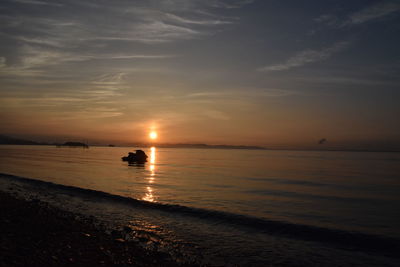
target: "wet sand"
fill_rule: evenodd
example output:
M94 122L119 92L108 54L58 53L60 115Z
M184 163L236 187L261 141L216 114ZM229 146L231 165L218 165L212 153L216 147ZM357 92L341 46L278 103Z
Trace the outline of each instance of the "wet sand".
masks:
M108 266L112 265L123 266L179 266L165 253L150 251L142 247L137 243L124 240L117 231L109 235L95 227L90 218L84 220L78 219L75 214L58 209L38 200L29 201L18 199L11 195L0 191L0 266ZM123 229L127 232L131 229Z

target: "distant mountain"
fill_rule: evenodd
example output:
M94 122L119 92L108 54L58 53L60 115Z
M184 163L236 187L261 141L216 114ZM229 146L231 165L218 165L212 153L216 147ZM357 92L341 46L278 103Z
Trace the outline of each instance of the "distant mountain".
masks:
M0 145L55 145L59 146L78 147L88 147L88 145L84 143L76 142L67 142L62 144L60 143L49 143L37 142L29 140L15 138L4 135L0 135ZM262 150L266 148L257 146L233 145L219 145L197 144L156 144L157 147L168 148L192 148L215 149L243 149ZM144 146L153 146L149 144L136 144L131 146L143 147ZM111 147L115 145L109 145Z
M258 146L254 146L236 145L217 145L199 144L157 144L154 146L164 148L196 148L215 149L244 149L261 150L266 149L266 148Z
M28 140L20 139L7 136L3 135L0 135L0 144L5 145L3 144L12 145L43 145L43 143L40 143Z
M0 145L53 145L57 146L74 147L83 147L87 148L89 147L87 144L79 142L71 142L71 141L63 143L64 144L58 143L54 143L38 142L22 139L12 137L4 135L0 135Z
M65 143L61 145L57 145L59 146L74 147L79 147L88 148L90 147L86 144L81 142L74 142L68 141L70 142L65 142Z

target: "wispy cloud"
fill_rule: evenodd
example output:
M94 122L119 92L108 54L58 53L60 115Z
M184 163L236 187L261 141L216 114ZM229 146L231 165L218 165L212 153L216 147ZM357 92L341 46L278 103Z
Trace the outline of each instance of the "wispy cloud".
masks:
M11 0L14 2L23 4L40 5L56 6L60 7L63 6L62 4L54 2L55 1L49 1L31 0Z
M327 24L328 26L335 27L339 25L337 24L342 24L342 23L337 16L330 14L323 14L313 20L318 23Z
M343 41L344 42L339 42L327 48L319 50L306 50L301 52L290 58L284 63L265 66L258 69L258 71L264 72L289 70L290 69L303 66L308 64L325 60L331 57L331 55L341 51L348 47L350 43Z
M184 11L192 10L190 11L196 10L200 11L209 8L216 8L231 9L240 8L246 5L250 4L254 2L254 0L150 0L153 6L155 5L162 9L167 10L174 10L179 11L186 10Z
M153 43L153 44L169 42L180 40L191 39L195 39L201 36L205 36L207 33L203 31L193 29L189 27L175 25L171 24L158 20L147 22L142 22L136 23L129 28L131 29L121 32L114 32L110 34L106 32L102 35L91 38L97 40L110 41L114 40L125 41L141 42L146 43ZM91 40L90 36L88 39Z
M346 18L341 18L333 14L324 14L314 19L317 23L322 23L334 28L342 28L350 26L358 25L379 19L400 11L400 2L396 1L381 1L381 2L368 6L356 12L349 14Z
M254 2L254 0L237 0L225 1L213 0L215 1L209 0L208 3L215 7L224 8L239 8L245 5L250 4Z
M248 97L254 98L265 97L278 97L292 95L296 93L290 90L271 88L250 88L242 88L226 91L227 90L219 91L204 91L200 92L192 93L182 96L182 97L190 99L211 98L211 99L222 98L240 98L240 99Z
M116 104L116 99L122 96L122 91L128 88L124 79L125 73L110 73L103 74L85 81L80 81L75 84L75 88L68 88L68 90L63 90L63 86L57 85L58 90L55 90L51 83L50 88L44 83L33 83L31 90L27 91L21 90L18 94L12 93L0 92L1 96L1 103L3 107L21 107L30 108L38 110L45 108L51 110L57 110L57 112L67 112L69 117L79 116L97 118L118 116L122 114L123 106Z
M174 57L176 55L164 55L158 54L154 55L148 54L120 54L122 53L94 54L90 55L82 52L71 52L28 45L24 45L20 49L18 62L7 66L5 57L0 57L0 76L8 75L9 76L39 76L47 71L47 67L67 63L76 63L88 61L96 61L103 60L107 61L112 60L127 60L131 61L136 60L147 60L166 59Z
M181 17L176 15L167 13L166 16L168 18L172 20L173 21L185 24L189 24L206 25L212 25L229 24L234 23L230 20L221 20L205 19L199 20Z
M54 9L53 6L60 6L60 1L36 0L5 0L9 3L14 3L16 8L0 10L0 34L3 40L11 40L17 44L6 54L0 54L8 64L1 65L3 75L36 75L47 66L94 60L106 60L167 59L177 56L166 54L153 54L141 53L128 48L132 44L151 44L155 46L175 42L205 38L216 32L216 28L231 23L237 19L220 15L214 11L218 9L238 8L253 1L243 0L228 1L222 0L173 0L163 0L157 1L149 0L139 3L135 1L123 0L119 1L117 5L110 5L108 1L96 1L92 0L84 1L73 0L63 3L66 8ZM20 8L20 5L40 5L42 10L34 9ZM125 52L118 52L116 48L126 47ZM73 14L66 9L76 10L77 14ZM6 60L13 57L12 61Z
M67 58L64 58L65 61L76 61L97 60L120 60L139 59L166 59L176 57L175 55L159 55L131 54L120 54L90 55L80 54L82 55L76 56L71 56Z
M397 0L397 2L381 2L377 4L367 7L351 15L350 18L349 23L356 24L360 24L386 16L392 13L400 11L400 4Z
M203 114L207 117L211 119L218 120L229 120L230 118L230 116L224 112L223 112L219 110L205 110Z
M5 66L6 61L5 57L0 57L0 68L6 67Z
M150 43L156 44L175 41L202 38L213 32L210 28L206 29L200 27L205 26L215 27L231 23L237 18L222 17L209 11L210 8L238 8L253 1L233 1L228 4L224 1L218 0L199 1L193 0L158 1L156 3L150 0L139 4L132 1L120 1L118 5L111 6L105 1L76 1L72 0L64 5L73 8L78 5L81 9L78 13L85 13L81 16L75 16L59 11L60 15L49 13L44 16L43 13L27 12L20 10L15 14L9 14L5 19L5 25L11 26L15 36L18 40L26 42L46 45L63 46L67 44L74 46L93 41L124 41ZM47 5L59 5L50 1L34 0L11 0L25 3ZM99 19L107 16L107 20Z

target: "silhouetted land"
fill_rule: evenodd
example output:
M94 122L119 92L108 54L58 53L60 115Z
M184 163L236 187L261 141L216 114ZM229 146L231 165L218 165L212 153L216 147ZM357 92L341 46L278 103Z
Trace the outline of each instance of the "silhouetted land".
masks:
M157 144L156 147L167 148L193 148L212 149L246 149L261 150L265 149L264 147L256 146L235 145L217 145L199 144Z
M124 240L116 233L109 235L95 228L91 219L78 220L75 214L59 210L38 200L28 201L17 199L10 195L0 191L0 208L1 212L0 223L0 266L109 266L174 266L178 265L167 254L147 250L141 247L136 243Z
M4 135L0 135L0 144L18 145L49 145L46 143L41 143L28 140L20 139L7 136Z
M239 149L262 150L283 150L306 151L338 151L361 152L400 152L399 145L396 145L392 147L385 146L380 148L342 148L329 147L319 148L294 148L296 147L269 148L258 146L234 145L219 145L197 144L153 144L135 143L137 144L120 145L118 146L135 147L148 147L155 146L161 148L188 148L211 149ZM0 135L0 145L45 145L66 146L70 146L66 143L79 143L85 146L86 144L78 142L54 143L38 142L10 137L4 135ZM90 146L103 146L114 147L117 145L103 145L99 143L95 143ZM321 144L322 139L317 142ZM72 145L69 147L77 147Z
M11 137L3 135L0 135L0 145L54 145L58 146L75 147L88 147L88 145L84 143L80 142L76 142L70 141L63 143L53 143L39 142L28 140L16 138Z
M81 142L66 142L63 144L58 146L73 147L80 147L86 148L90 147L86 144Z
M265 149L265 148L257 146L233 145L219 145L197 144L157 144L156 147L171 148L205 148L205 149L209 148L220 149ZM66 146L71 147L88 146L87 144L79 142L66 142L62 144L60 143L51 143L37 142L33 141L14 138L3 135L0 135L0 144L19 145L47 145ZM133 144L129 146L142 147L151 146L153 145L147 144ZM115 145L110 144L109 147L114 147Z

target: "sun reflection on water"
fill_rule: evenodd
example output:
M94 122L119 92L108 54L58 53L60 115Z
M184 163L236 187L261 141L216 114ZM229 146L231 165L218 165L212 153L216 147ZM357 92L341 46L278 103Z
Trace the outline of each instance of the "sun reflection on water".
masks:
M156 150L156 149L155 147L151 147L150 162L153 166L155 163L156 157L156 152L155 154Z
M150 174L148 178L147 179L149 184L146 188L146 192L144 197L141 199L143 200L151 202L154 202L153 187L152 189L151 184L153 184L155 180L155 171L156 153L156 149L155 147L151 147L150 150L151 150L149 162L150 162L149 169Z

